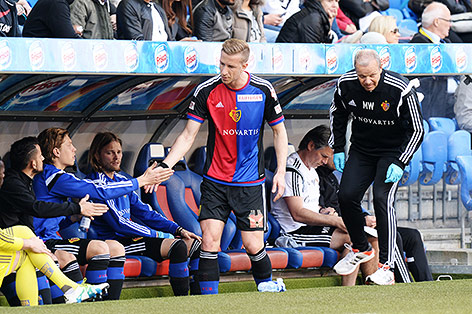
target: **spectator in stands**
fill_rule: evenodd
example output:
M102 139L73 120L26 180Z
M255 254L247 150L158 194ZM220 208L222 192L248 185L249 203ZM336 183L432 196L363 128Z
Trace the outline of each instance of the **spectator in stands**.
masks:
M455 117L460 128L469 132L472 133L472 86L470 77L468 75L461 77L459 85L456 90L455 94L456 98L454 109Z
M168 20L168 24L171 32L171 37L175 38L175 40L180 40L187 39L192 36L194 24L193 19L192 8L192 4L190 0L160 0L161 5L165 12ZM187 20L187 13L188 15L188 23Z
M374 15L380 15L379 11L383 11L389 8L389 0L340 0L340 7L347 17L349 17L354 23L358 29L365 31L366 29L360 27L360 19L364 18L369 19L369 15L375 12Z
M375 32L379 33L385 37L387 43L391 44L395 44L399 42L399 39L401 35L398 27L396 21L395 17L391 16L380 16L373 19L369 27L369 32Z
M34 137L26 137L12 144L10 151L10 157L11 165L6 174L4 182L0 190L0 228L6 228L21 225L25 225L34 231L33 221L33 217L57 217L67 215L81 214L88 216L95 216L102 215L108 208L100 204L95 204L87 202L87 198L83 198L79 203L65 202L61 204L50 202L37 201L31 186L33 177L43 170L43 160L37 139ZM65 274L77 281L81 280L82 276L79 270L75 257L71 254L62 251L57 253L61 258L61 267ZM19 301L13 293L5 293L5 294L10 305L17 305ZM41 291L41 295L44 303L49 305L52 301L50 292L45 295L46 292ZM6 284L15 282L15 276L11 275L5 279ZM56 301L60 301L63 296L55 295ZM8 289L7 284L5 289Z
M136 179L129 180L119 185L97 185L88 180L80 180L72 174L64 172L65 167L75 166L75 150L67 130L59 128L49 128L39 134L38 139L45 162L42 172L34 177L33 186L38 200L62 203L68 198L82 198L89 194L92 199L109 200L131 192L144 185L160 183L166 176L165 172L159 169L148 168L144 174ZM57 234L61 229L71 224L71 220L66 216L55 218L35 218L34 223L36 234L41 237L52 251L62 249L78 256L77 260L80 265L88 264L86 275L88 282L96 283L108 280L110 284L108 299L119 299L124 278L123 273L123 267L125 259L124 247L118 242L114 240L101 241L82 239L72 242L63 239Z
M274 43L278 35L278 34L286 20L299 11L300 11L300 0L266 0L262 8L263 14L263 20L267 42Z
M114 39L114 33L110 15L110 4L109 0L75 0L71 5L71 21L74 28L81 37L88 39Z
M229 6L234 5L235 0L204 0L195 7L193 12L195 28L194 35L199 39L205 41L211 41L215 42L220 41L224 41L232 37L233 31L233 13Z
M0 187L2 186L4 181L5 175L5 164L1 158L0 159Z
M336 16L336 22L340 30L346 34L351 34L356 33L357 29L356 25L352 22L352 20L347 17L339 7Z
M171 32L165 11L164 10L159 3L148 0L122 0L117 8L117 33L119 39L138 40L167 41L171 41L175 40Z
M38 288L35 271L37 267L51 280L55 282L65 295L67 303L78 303L101 294L104 289L108 287L108 284L93 285L83 284L79 285L68 278L59 270L49 256L50 252L42 241L34 235L32 231L27 227L23 226L17 226L7 229L0 229L0 253L2 257L0 265L0 287L4 278L16 270L17 277L16 290L22 306L38 306Z
M423 77L419 79L421 83L418 89L425 97L422 101L422 108L423 116L426 120L432 117L443 117L454 118L454 94L448 92L448 77ZM433 2L427 6L422 15L422 26L416 34L411 38L410 43L420 43L431 44L448 43L451 41L447 38L451 24L450 20L451 16L449 10L444 4L437 2Z
M326 126L322 125L310 130L301 141L297 152L292 153L287 160L287 171L285 177L286 188L283 197L272 204L271 212L280 224L284 237L288 237L295 241L298 246L321 246L333 248L344 255L350 251L345 250L345 245L351 242L342 218L338 216L335 205L330 198L337 200L336 191L328 191L331 186L325 184L321 190L321 182L316 169L320 166L328 163L332 156L332 149L327 145L331 130ZM364 276L370 275L376 271L378 259L373 258L360 266ZM357 270L349 274L342 274L342 285L354 285L357 277ZM375 217L366 216L366 226L375 227ZM373 242L377 242L375 238L370 237L369 241Z
M236 0L235 4L232 8L233 12L233 33L232 38L237 38L249 42L266 42L265 34L262 19L261 0Z
M70 4L75 0L39 0L34 6L27 19L24 25L23 32L23 37L63 38L81 38L75 31L71 24L70 9Z
M189 267L193 275L200 253L200 237L184 229L174 222L167 219L152 209L149 205L142 202L136 192L131 192L116 198L98 201L109 205L110 209L103 217L95 219L92 224L97 234L97 238L102 240L113 239L124 245L126 254L147 256L158 262L168 259L170 260L169 269L170 282L175 296L189 295ZM119 172L122 158L122 142L115 134L108 132L97 134L93 140L90 148L88 160L94 171L87 177L100 185L115 184L129 180ZM166 238L161 231L166 232L181 238L177 239ZM199 294L199 288L192 285L191 294ZM191 262L186 262L189 257Z
M338 0L307 0L303 9L295 14L286 21L279 34L275 42L292 43L330 43L333 41L334 37L331 31L331 26L335 17L336 17L338 6Z
M272 280L272 266L264 245L264 232L265 228L263 186L264 179L263 155L260 151L262 142L262 134L261 129L263 121L267 121L273 132L278 168L273 180L272 193L277 191L276 200L282 196L285 185L285 167L288 143L282 110L273 87L269 82L246 72L250 51L249 44L238 39L229 39L223 43L220 59L220 75L213 77L197 87L189 105L188 120L185 129L177 138L165 160L161 163L162 167L171 168L182 158L192 145L204 120L208 119L210 124L204 178L201 187L202 194L199 219L203 235L199 267L197 276L202 294L218 294L219 277L218 260L218 251L223 230L231 211L235 212L238 227L241 231L242 240L252 265L252 273L256 283L271 286L278 292L284 290L284 286ZM236 139L232 134L240 134Z
M21 35L18 25L18 20L17 7L15 2L4 0L0 0L0 37L20 37Z

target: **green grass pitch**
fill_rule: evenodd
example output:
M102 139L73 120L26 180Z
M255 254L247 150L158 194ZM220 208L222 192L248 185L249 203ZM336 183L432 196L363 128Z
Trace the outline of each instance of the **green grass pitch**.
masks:
M163 297L132 299L116 301L87 303L71 305L61 305L43 306L35 308L12 308L4 307L0 308L0 313L41 313L54 314L125 313L129 314L146 313L223 313L227 314L234 313L357 313L472 313L472 280L438 281L409 284L397 284L393 286L371 286L298 288L304 285L297 284L297 279L286 280L288 291L281 293L237 292L229 293L223 293L213 296ZM223 291L226 285L232 285L236 283L220 284Z

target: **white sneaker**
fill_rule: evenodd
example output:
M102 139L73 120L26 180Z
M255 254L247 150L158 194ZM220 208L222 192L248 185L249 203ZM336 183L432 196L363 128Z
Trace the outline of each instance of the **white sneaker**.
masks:
M343 244L349 251L347 255L336 264L333 268L336 273L340 275L348 275L354 272L356 268L359 264L367 262L372 259L375 255L374 251L372 247L367 251L361 252L357 249L353 249L349 244Z
M386 285L391 285L395 284L394 273L390 270L390 266L387 263L383 264L379 263L379 267L377 271L371 275L367 276L366 281L367 284Z
M108 282L95 285L85 284L81 284L75 289L69 289L64 295L67 304L74 303L80 303L88 299L93 299L105 292L105 291L109 286Z

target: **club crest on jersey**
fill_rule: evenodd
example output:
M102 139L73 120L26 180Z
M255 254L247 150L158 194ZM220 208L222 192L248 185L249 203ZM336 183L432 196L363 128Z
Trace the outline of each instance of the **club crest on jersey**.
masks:
M386 99L385 101L381 103L381 106L384 111L388 111L388 110L390 107L390 105L387 101Z
M68 239L69 243L74 243L79 241L80 239L76 237L77 238L74 238Z
M241 117L241 110L235 110L238 108L231 110L229 113L230 117L232 118L234 122L239 122L239 121Z
M264 217L262 214L261 210L251 210L250 214L248 217L250 224L250 228L261 228L263 227L263 223Z

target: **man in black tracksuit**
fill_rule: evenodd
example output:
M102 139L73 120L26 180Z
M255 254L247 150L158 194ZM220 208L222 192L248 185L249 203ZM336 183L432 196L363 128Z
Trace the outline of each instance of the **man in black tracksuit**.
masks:
M330 140L330 144L334 150L334 164L339 171L343 171L338 198L343 219L353 243L353 254L347 256L344 261L340 261L338 268L349 273L351 264L355 267L369 259L372 252L364 232L364 218L361 207L361 201L365 192L373 181L374 205L377 223L379 247L379 258L382 267L366 279L372 283L385 285L394 283L393 273L388 269L394 267L395 260L396 220L393 205L396 190L404 169L422 142L424 132L422 117L416 93L412 83L397 73L381 69L379 55L373 50L362 50L355 57L355 69L348 72L339 79L330 110L330 115L332 134ZM347 163L344 168L345 155L344 150L346 142L346 128L350 116L353 120L352 125L351 146Z

